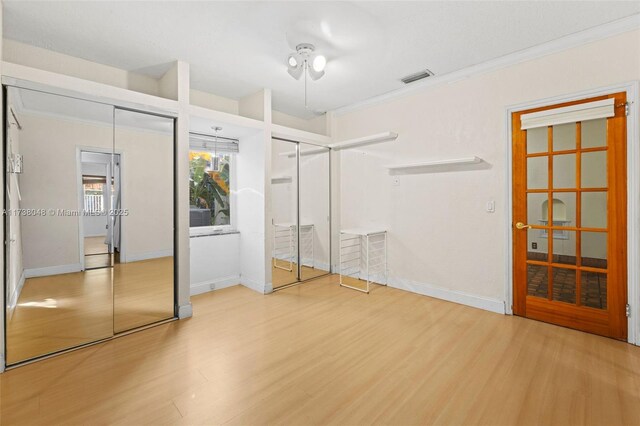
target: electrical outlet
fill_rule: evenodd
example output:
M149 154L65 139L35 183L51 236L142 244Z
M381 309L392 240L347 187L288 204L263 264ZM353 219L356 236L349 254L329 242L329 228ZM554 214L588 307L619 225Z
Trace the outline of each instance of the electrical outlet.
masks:
M537 242L532 242L532 249L536 249L538 248L537 246Z

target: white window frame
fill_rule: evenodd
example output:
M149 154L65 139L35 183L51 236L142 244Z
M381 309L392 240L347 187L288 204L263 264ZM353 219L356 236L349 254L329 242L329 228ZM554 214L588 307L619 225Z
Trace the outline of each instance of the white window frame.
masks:
M225 225L190 227L189 230L190 237L224 234L232 233L236 232L237 226L237 214L236 210L237 192L236 190L237 186L236 172L237 154L236 152L226 152L224 153L230 155L230 160L229 165L230 169L229 184L230 191L229 198L230 220L230 224ZM191 152L196 150L190 149ZM212 151L206 151L213 153Z

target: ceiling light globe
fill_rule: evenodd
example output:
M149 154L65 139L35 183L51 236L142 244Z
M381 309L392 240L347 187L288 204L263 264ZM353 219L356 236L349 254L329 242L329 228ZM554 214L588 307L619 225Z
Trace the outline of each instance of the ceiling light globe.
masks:
M317 55L313 60L313 65L312 63L313 68L317 73L321 72L325 69L326 63L326 58L322 55Z
M290 55L288 58L288 65L292 68L293 68L297 67L298 63L298 62L295 56L294 55Z

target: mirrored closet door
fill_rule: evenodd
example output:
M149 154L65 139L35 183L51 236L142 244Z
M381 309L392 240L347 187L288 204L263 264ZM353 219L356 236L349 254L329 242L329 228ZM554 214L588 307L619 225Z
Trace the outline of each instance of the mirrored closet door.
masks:
M5 150L5 225L6 229L5 274L6 363L11 365L112 337L118 333L174 317L174 142L174 119L118 109L111 105L17 87L7 87Z
M297 239L298 211L298 171L297 156L298 144L274 139L272 143L272 168L271 191L273 248L272 253L272 282L273 288L277 288L298 282Z
M174 255L173 160L174 120L170 118L115 108L115 119L114 156L120 160L113 163L113 174L118 185L113 197L113 213L110 218L113 228L112 237L114 256L114 332L118 333L173 317L174 313Z
M299 173L300 189L300 225L299 229L300 241L300 280L306 280L318 277L330 273L330 208L329 173L330 167L329 162L330 148L321 147L300 143Z
M299 282L330 274L330 177L329 148L273 138L272 144L272 177L271 181L272 209L272 283L274 290Z
M6 361L11 364L110 337L113 333L112 276L106 229L109 186L108 165L110 161L114 134L112 106L24 89L9 87L7 91L7 114L5 194L6 256L5 262L6 292ZM106 268L95 268L98 261Z

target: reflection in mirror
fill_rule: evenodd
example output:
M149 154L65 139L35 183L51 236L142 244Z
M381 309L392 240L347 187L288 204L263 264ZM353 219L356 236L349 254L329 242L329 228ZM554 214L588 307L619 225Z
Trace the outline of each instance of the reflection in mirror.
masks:
M116 191L113 196L113 214L110 218L109 230L114 254L113 306L114 316L114 329L116 333L174 317L174 234L173 175L174 119L137 112L115 109L115 122L114 153L118 155L120 161L112 163Z
M7 363L11 364L110 337L113 333L112 273L108 244L106 209L111 189L107 168L113 143L113 107L101 104L28 90L9 87L8 93L6 153L10 161L6 177L6 206L9 212L5 217L8 240L6 255L7 275L6 347ZM84 152L96 152L96 158L86 158Z
M272 273L272 284L273 288L281 287L298 281L297 253L297 186L298 182L297 173L297 160L296 156L297 144L274 139L272 143L271 164L272 172L271 187L273 228Z
M300 143L300 240L301 272L301 279L306 280L327 274L330 270L330 239L329 220L330 212L329 171L330 173L329 162L330 149L326 148Z

